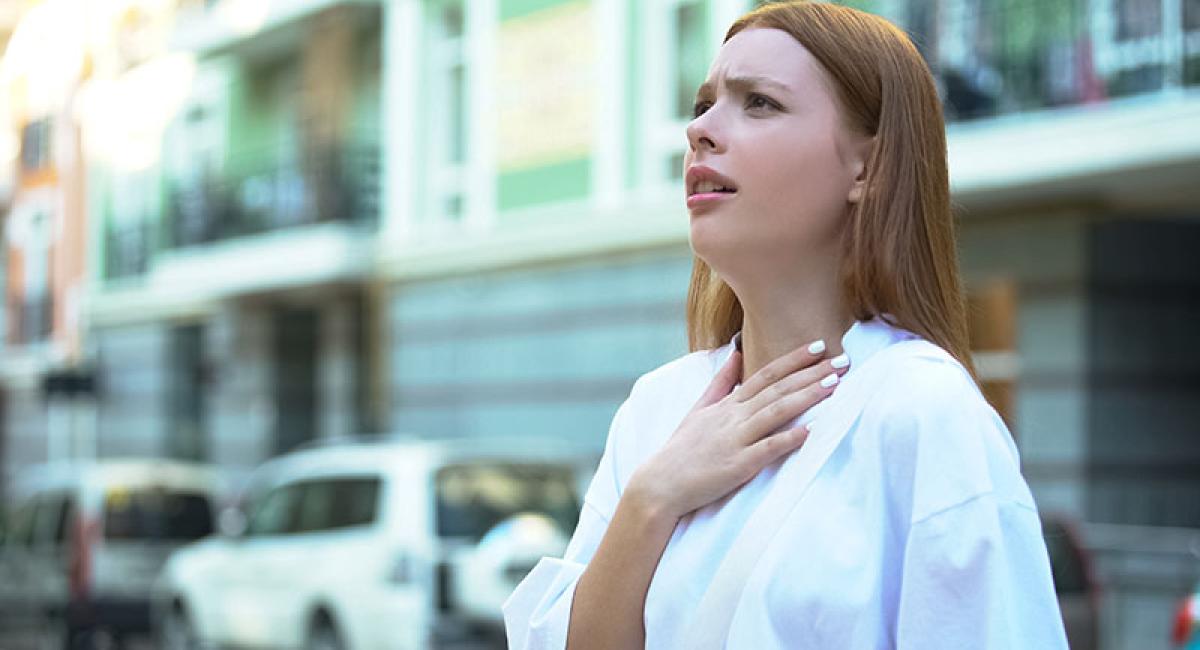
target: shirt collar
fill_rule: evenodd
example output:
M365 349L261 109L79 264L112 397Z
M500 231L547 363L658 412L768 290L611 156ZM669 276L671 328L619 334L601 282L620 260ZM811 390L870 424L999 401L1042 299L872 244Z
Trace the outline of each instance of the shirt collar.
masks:
M841 347L850 359L850 372L865 362L870 356L894 343L918 337L914 334L889 323L895 319L889 314L885 314L881 317L872 317L871 319L855 321L841 338ZM741 331L737 331L727 344L718 349L715 357L718 361L714 368L714 372L726 362L735 349L741 349Z

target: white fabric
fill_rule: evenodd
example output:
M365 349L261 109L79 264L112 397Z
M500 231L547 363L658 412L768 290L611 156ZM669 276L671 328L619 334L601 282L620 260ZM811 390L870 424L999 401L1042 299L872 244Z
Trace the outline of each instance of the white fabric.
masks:
M822 433L823 415L846 401L859 373L882 373L885 377L805 491L748 576L730 625L725 648L763 650L778 648L1054 649L1067 648L1035 505L1020 472L1016 449L1006 428L961 367L944 354L928 354L926 346L907 346L912 352L874 356L876 352L915 336L876 320L855 323L841 340L852 367L833 396L797 420L814 424L813 440ZM668 438L733 350L733 342L715 350L688 354L641 377L614 418L600 464L586 494L580 521L563 559L544 558L503 605L510 650L564 649L575 585L600 542L625 485L634 470ZM808 445L764 470L736 492L684 517L675 528L648 589L644 612L647 650L679 649L712 577L763 496L782 484L774 480L782 465L805 457Z

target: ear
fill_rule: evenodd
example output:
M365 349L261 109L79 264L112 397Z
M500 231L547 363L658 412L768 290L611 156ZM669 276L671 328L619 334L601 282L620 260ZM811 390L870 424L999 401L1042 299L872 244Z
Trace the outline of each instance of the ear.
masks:
M852 149L849 162L854 176L847 197L848 202L854 204L860 203L865 195L867 170L876 142L876 136L858 138Z

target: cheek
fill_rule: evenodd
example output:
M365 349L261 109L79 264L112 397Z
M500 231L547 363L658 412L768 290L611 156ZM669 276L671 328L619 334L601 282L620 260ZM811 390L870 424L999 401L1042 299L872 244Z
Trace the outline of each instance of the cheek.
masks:
M848 187L842 177L840 161L831 138L816 136L805 138L779 138L764 142L756 151L761 154L747 165L753 167L752 180L756 207L776 220L792 224L798 219L806 222L821 221L836 218L844 211L846 194Z

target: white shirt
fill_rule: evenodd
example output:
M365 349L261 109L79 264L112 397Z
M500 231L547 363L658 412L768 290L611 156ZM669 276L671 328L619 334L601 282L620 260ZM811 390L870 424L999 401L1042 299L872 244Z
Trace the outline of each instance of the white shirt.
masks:
M875 319L854 324L841 340L852 366L832 396L797 419L814 425L809 444L821 433L822 416L851 401L843 392L871 373L886 373L869 398L855 402L860 412L758 559L741 592L726 639L725 648L938 649L1067 649L1035 503L1020 472L1016 448L1002 420L989 406L964 368L941 350L930 355L931 346L907 346L868 364L878 351L917 336ZM614 417L604 453L587 492L577 528L562 559L544 557L503 605L510 650L564 649L575 585L596 550L632 472L663 445L733 351L734 341L720 348L685 355L641 377ZM720 563L763 496L781 484L773 480L782 465L805 454L807 445L767 467L740 489L680 519L664 551L645 597L644 618L647 650L680 649L694 612Z

